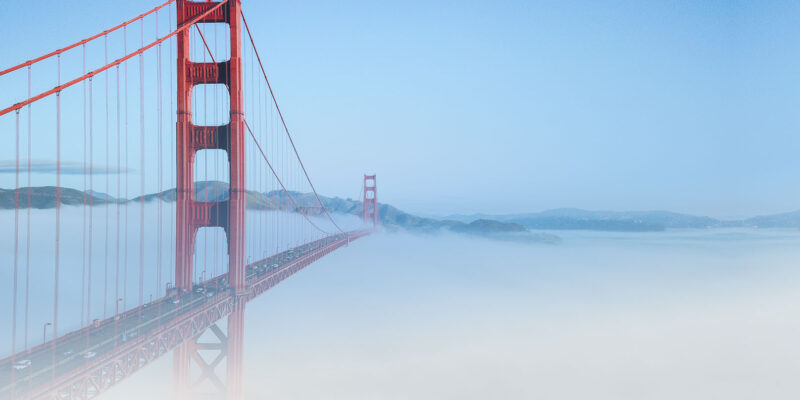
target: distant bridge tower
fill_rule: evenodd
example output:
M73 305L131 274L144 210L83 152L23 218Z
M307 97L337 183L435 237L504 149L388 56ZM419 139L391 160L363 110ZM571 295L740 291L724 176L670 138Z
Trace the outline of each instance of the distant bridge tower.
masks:
M230 0L197 22L227 24L230 31L230 59L217 62L199 63L190 61L189 29L177 33L177 122L176 126L177 160L176 266L175 287L179 290L192 290L194 245L197 231L202 227L222 227L227 235L229 259L228 283L236 295L243 294L245 287L245 222L246 200L245 175L245 152L242 80L240 0ZM227 399L240 398L244 302L240 302L237 295L233 313L228 317L227 336L217 327L211 329L220 342L216 344L197 343L198 336L181 344L174 354L173 366L178 394L188 398L196 398L192 393L191 360L195 360L201 368L200 380L210 380ZM202 202L194 199L194 163L196 152L205 149L226 150L230 164L230 182L228 201ZM230 123L219 126L197 126L192 121L192 89L203 84L225 84L230 94ZM196 2L185 0L177 0L177 27L220 4L217 2ZM209 365L198 361L197 350L214 348L220 351L220 358L226 358L226 383L215 377L214 367L219 360Z
M364 175L363 202L363 216L365 224L372 221L374 228L379 224L379 213L376 190L376 175Z

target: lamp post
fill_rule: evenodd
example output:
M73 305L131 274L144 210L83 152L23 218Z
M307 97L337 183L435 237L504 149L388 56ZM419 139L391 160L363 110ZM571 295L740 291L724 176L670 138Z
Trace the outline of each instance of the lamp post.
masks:
M48 322L43 325L43 344L46 343L46 330L47 326L49 326L53 324L50 322Z
M118 298L115 307L115 314L118 315L119 313L119 303L123 301L123 298Z

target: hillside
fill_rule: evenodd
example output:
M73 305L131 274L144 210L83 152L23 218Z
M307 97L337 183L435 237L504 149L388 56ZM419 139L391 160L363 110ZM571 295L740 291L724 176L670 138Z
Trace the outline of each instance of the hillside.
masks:
M488 218L501 221L521 224L530 229L547 229L551 230L566 229L598 230L611 231L662 231L666 229L683 228L709 228L725 226L730 226L731 221L721 221L713 218L665 211L623 212L603 211L593 211L570 208L561 208L536 213L495 215L478 214L474 215L456 215L448 217L465 222ZM733 221L733 225L742 225L743 221Z
M753 217L743 221L746 226L761 228L800 228L800 210L791 212L770 215Z
M441 220L419 217L402 211L388 204L379 204L379 215L382 226L390 230L401 229L418 232L433 232L444 230L467 234L486 236L511 233L524 233L527 229L519 224L485 220L468 223L450 220ZM283 191L273 191L265 193L250 191L247 194L247 205L248 209L269 210L295 210L294 205ZM84 205L84 195L87 202L98 205L117 201L113 196L99 192L83 192L73 189L61 188L61 205ZM195 199L202 201L223 201L228 199L228 183L214 181L195 182ZM360 216L363 212L362 202L353 200L320 196L323 205L332 213ZM44 209L55 207L56 187L33 187L31 191L31 208ZM150 202L160 199L166 202L174 202L176 198L176 189L172 188L159 193L154 193L129 199L120 199L121 203L137 203L141 201ZM0 189L0 209L13 209L15 204L14 190ZM311 193L289 192L299 206L317 204L315 196ZM548 242L556 242L557 238L549 235L535 234L525 239L536 241L540 238ZM20 206L24 208L27 204L27 188L20 188ZM308 214L322 213L320 207L308 207L303 210Z
M54 208L56 204L56 187L50 186L44 187L30 187L30 207L36 209L45 209ZM79 205L85 202L97 205L106 204L105 198L90 195L78 190L67 188L62 188L60 196L61 204L66 205ZM15 190L4 189L0 189L0 209L15 209L16 200ZM28 208L28 188L19 188L19 208Z
M378 205L381 224L389 229L403 229L420 232L434 232L442 229L460 233L483 235L517 233L529 230L590 230L643 232L662 231L666 229L699 229L731 227L778 228L800 228L800 210L791 212L760 216L739 220L720 220L709 217L663 211L594 211L571 208L554 209L536 213L492 215L487 214L453 215L439 219L422 217L407 213L391 205L382 203ZM294 206L282 190L263 193L249 191L247 195L247 205L249 209L270 210L294 210ZM85 199L96 206L117 201L113 196L95 191L86 193L70 188L61 188L61 205L82 205ZM228 183L213 181L195 182L195 199L203 201L219 201L228 199ZM363 213L361 201L334 197L319 196L325 206L330 212L359 216ZM55 207L56 188L52 186L31 188L31 208L44 209ZM0 209L13 209L15 204L15 190L0 189ZM175 202L176 189L170 189L144 196L144 201L149 202L161 197L164 202ZM290 192L300 206L317 204L315 196L311 193ZM20 208L27 208L27 188L20 188L19 193ZM306 214L321 213L320 207L311 207L303 209ZM120 199L121 203L141 201L142 196L131 199Z

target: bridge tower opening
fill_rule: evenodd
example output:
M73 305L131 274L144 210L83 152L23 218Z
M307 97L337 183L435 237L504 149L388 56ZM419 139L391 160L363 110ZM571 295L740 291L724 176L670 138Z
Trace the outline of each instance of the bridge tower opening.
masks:
M364 174L363 193L363 218L365 223L369 223L370 221L373 223L373 227L377 227L379 223L379 212L377 200L376 183L376 175L368 175Z

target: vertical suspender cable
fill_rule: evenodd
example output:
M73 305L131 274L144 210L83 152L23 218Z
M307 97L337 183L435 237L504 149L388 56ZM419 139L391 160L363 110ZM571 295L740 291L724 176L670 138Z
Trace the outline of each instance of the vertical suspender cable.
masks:
M124 226L123 230L124 234L123 270L123 312L128 301L127 291L128 291L127 279L128 275L128 248L129 218L129 205L128 196L130 195L129 186L129 155L130 151L129 142L129 122L128 118L129 114L128 89L128 62L124 62L124 100L125 106L124 129L125 157L125 186L124 190L126 199L126 205L124 211ZM123 30L123 52L127 56L127 26Z
M219 246L218 233L215 229L213 238L214 244L213 258L212 269L213 267L212 275L217 276L217 265L219 261L218 254L219 256ZM216 183L220 181L219 166L219 156L214 156L214 182L215 180L214 189L214 197L215 201L219 201L218 185ZM214 90L214 121L219 121L218 118L219 94L219 90ZM218 54L217 51L217 24L214 24L214 53ZM220 207L216 207L216 218L219 220Z
M280 249L280 233L279 228L283 218L281 207L281 193L278 189L277 181L275 187L277 201L276 205L275 222L275 239L276 247L275 252L278 253ZM276 134L273 134L272 159L281 162L278 158L278 139ZM272 105L270 105L270 120L274 122L274 115Z
M82 204L83 217L82 228L82 264L81 287L81 327L87 319L85 315L85 309L86 303L85 298L86 292L87 246L86 240L87 216L87 126L87 82L82 80L83 92L83 181ZM82 47L83 57L83 61L82 74L86 72L86 50L85 43Z
M156 253L157 259L156 264L157 268L155 294L155 298L160 298L161 283L162 275L162 204L163 200L162 193L163 174L162 167L162 144L163 136L162 127L163 123L162 118L162 97L161 76L162 72L161 59L161 42L156 47L157 52L156 57L156 63L157 69L156 73L157 81L157 98L156 103L157 126L157 158L157 184L158 188L157 203L157 249ZM158 17L158 11L155 14L155 40L159 40ZM161 302L158 302L158 314L160 323L161 309Z
M109 99L109 78L108 80L109 69L104 72L105 78L105 153L105 164L104 168L105 182L105 194L110 193L109 186ZM108 244L109 222L109 200L104 198L105 218L104 260L104 284L103 307L103 319L107 318L108 292ZM108 65L108 36L104 35L105 54L104 63Z
M14 230L14 248L13 271L12 312L11 335L11 345L12 363L15 363L16 353L16 337L17 331L16 327L17 311L17 288L18 266L18 220L19 198L19 130L19 110L16 110L15 115L16 158L15 189ZM11 369L11 383L13 389L16 381L15 368Z
M267 230L266 225L267 214L266 205L267 201L266 191L267 193L266 182L267 177L266 168L256 156L254 157L257 170L259 174L259 191L263 197L265 206L260 214L259 223L259 235L258 258L262 259L266 257ZM265 118L266 114L261 99L261 91L259 90L259 102L257 113L257 117L261 125L260 130L261 137L266 146L266 132L267 122Z
M208 233L209 229L203 229L203 268L200 281L204 279L207 272L208 256ZM204 151L204 180L206 184L204 189L205 193L205 197L204 201L208 203L210 194L207 186L209 181L208 175L209 155L209 151ZM203 85L203 111L204 125L208 126L208 85ZM207 62L206 53L203 53L203 61ZM203 25L203 31L207 28ZM204 34L201 31L201 38ZM216 183L214 183L215 187Z
M60 235L60 219L61 197L61 110L60 106L61 102L61 91L56 92L56 104L57 108L56 119L56 134L57 138L56 143L56 220L55 231L55 254L54 277L54 301L53 332L54 352L55 350L55 341L58 336L58 307L59 289ZM58 70L58 83L60 86L60 73L61 57L59 53L57 58ZM55 352L52 356L55 357Z
M162 207L163 199L162 195L163 187L162 188L163 180L162 161L163 157L162 152L163 131L162 110L162 77L161 44L157 44L157 92L158 96L157 101L158 141L158 159L157 163L158 177L158 200L157 211L158 215L157 250L157 274L156 297L160 297L159 294L161 289L162 269ZM158 39L158 12L156 12L155 24L156 40Z
M264 135L265 145L272 147L267 151L274 153L274 146L269 145L272 140L272 138L270 131L271 122L269 108L269 103L265 102L262 111L265 122ZM271 225L275 223L277 217L274 208L266 217L265 235L267 239L264 244L266 255L270 254L271 249L268 245L271 235L274 230ZM265 168L265 177L266 193L271 193L277 186L271 178L270 174L266 171L266 165ZM272 242L277 239L272 238ZM270 197L268 194L267 196L268 200Z
M60 241L60 225L61 191L61 98L61 90L56 93L56 210L55 233L55 247L54 280L53 325L52 342L51 365L51 379L55 378L56 350L56 343L58 336L58 324L59 316L58 312L59 292ZM61 55L57 55L57 77L58 85L60 85L60 75Z
M119 277L120 273L120 218L121 192L121 151L120 106L120 69L118 64L116 67L116 129L117 137L116 141L117 147L117 168L116 181L117 185L116 196L116 247L115 284L115 294L114 299L115 317L119 312L119 287L120 281Z
M170 275L171 282L175 282L175 259L174 255L175 251L175 208L177 206L177 189L174 197L176 206L170 208L170 239L169 243L170 265ZM177 173L171 168L175 168L175 135L171 136L169 141L170 147L169 153L170 165L170 188L175 189L175 176ZM169 126L174 134L175 124L174 100L173 96L169 96ZM166 7L169 14L169 30L172 31L172 7ZM172 55L172 44L173 38L169 38L169 56L170 62L175 59ZM169 68L169 89L172 93L172 74L173 68Z
M120 141L121 137L120 132L120 104L119 65L115 67L116 86L116 143L117 147L116 156L117 163L116 174L116 221L115 270L115 274L114 309L114 342L115 348L117 343L118 335L119 295L119 287L120 281L119 277L120 271L120 224L121 170L121 150Z
M25 312L24 345L26 351L28 348L29 310L30 267L31 213L31 160L32 128L31 106L29 103L28 108L28 126L27 149L27 200L26 249L26 257L25 298ZM31 67L28 65L28 97L31 97Z
M11 332L12 330L11 356L12 364L16 364L16 338L17 330L16 326L17 314L17 303L18 253L18 229L19 189L19 110L16 110L15 115L16 158L16 174L15 195L14 250L13 286L12 317ZM16 379L16 369L12 368L10 375L11 388L13 393L15 389Z
M258 90L255 89L254 81L249 88L251 93L251 114L246 115L248 118L252 117L252 120L255 121L254 125L256 128L256 132L260 133L262 129L260 109L260 85L258 85ZM251 145L250 154L253 161L251 166L255 169L252 173L247 175L253 177L253 181L258 182L259 178L259 171L258 164L255 157L255 150ZM260 243L260 232L259 235L251 235L252 237L251 244ZM260 189L257 183L256 183L255 190L259 190ZM253 246L254 250L257 246ZM258 96L258 101L255 100Z
M171 282L175 282L175 259L174 254L175 238L175 215L177 204L177 192L175 192L175 207L170 207L171 214L170 217L170 260ZM176 190L176 173L172 168L176 168L176 163L175 158L176 154L175 145L176 140L174 135L170 139L170 187ZM175 113L174 108L174 97L169 95L170 103L170 128L174 134L176 128L174 120ZM173 38L169 38L169 61L174 60L173 53ZM173 68L169 68L169 83L170 93L173 89ZM168 6L168 16L169 30L172 31L172 8Z
M93 77L88 78L89 102L89 160L88 164L89 170L89 194L88 198L89 202L88 243L88 257L87 290L87 325L91 323L92 285L92 273L93 267L92 263L93 255L93 213L94 201L93 178L94 167L93 154Z
M248 103L247 97L250 92L246 75L243 70L246 65L246 59L244 56L245 51L242 51L241 60L242 69L240 69L241 73L241 95L242 101L240 105L243 109L239 111L242 112L246 120L251 114L252 105ZM253 189L252 182L253 182L252 169L248 163L251 163L252 159L251 155L252 149L245 147L245 170L249 172L245 176L245 190L248 191ZM246 241L245 250L245 264L249 263L250 258L252 251L252 236L247 231L245 234ZM247 224L247 229L253 228L251 224Z
M15 146L16 150L15 154L15 178L14 201L15 205L14 212L14 242L13 271L12 313L11 336L11 353L16 354L16 338L17 330L16 328L18 287L17 289L18 271L18 247L19 191L19 110L15 111Z
M138 55L139 61L139 78L140 100L140 170L141 177L140 182L140 226L139 255L139 306L143 306L143 290L144 268L144 216L145 194L145 160L144 156L145 150L145 117L144 86L144 65L143 52ZM140 24L141 42L141 47L144 47L144 37L143 19Z
M87 176L86 171L86 139L87 135L86 116L86 81L83 81L83 112L83 200L83 222L81 226L81 230L82 234L81 239L81 311L81 327L86 320L86 233L86 192L87 188L86 183ZM86 73L86 45L83 45L83 73Z

